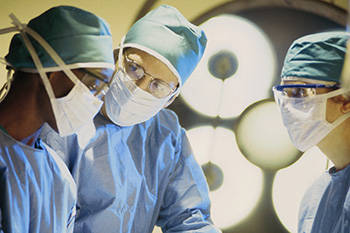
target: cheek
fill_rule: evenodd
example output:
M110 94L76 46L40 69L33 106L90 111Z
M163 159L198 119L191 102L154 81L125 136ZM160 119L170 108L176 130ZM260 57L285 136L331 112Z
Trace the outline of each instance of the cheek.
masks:
M66 96L71 90L74 86L74 84L67 76L59 75L51 75L49 80L56 98L58 98Z
M332 123L342 115L344 114L341 112L341 108L342 104L341 103L337 103L331 99L328 99L327 101L326 116L326 120L330 123Z

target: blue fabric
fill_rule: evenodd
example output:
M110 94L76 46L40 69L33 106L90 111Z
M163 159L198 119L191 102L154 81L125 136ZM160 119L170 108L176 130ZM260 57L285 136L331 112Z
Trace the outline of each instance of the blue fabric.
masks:
M22 233L27 232L35 233L40 232L73 232L73 226L75 214L76 194L76 187L73 179L64 163L55 152L45 146L39 139L36 144L39 149L18 142L1 130L0 131L0 228L0 232Z
M350 165L344 169L337 172L332 172L333 168L321 176L308 190L305 194L301 203L299 217L298 233L308 232L317 233L346 233L350 232Z
M163 228L163 232L221 232L212 225L210 218L210 203L207 184L203 172L195 159L185 132L180 126L177 117L172 111L163 109L154 117L148 121L131 127L119 127L112 123L100 114L95 117L96 135L84 149L80 149L75 135L64 138L60 138L57 133L47 128L43 129L42 138L53 148L57 151L69 167L77 184L78 191L77 212L75 227L75 232L121 232L125 233L130 232L144 233L152 232L155 224Z

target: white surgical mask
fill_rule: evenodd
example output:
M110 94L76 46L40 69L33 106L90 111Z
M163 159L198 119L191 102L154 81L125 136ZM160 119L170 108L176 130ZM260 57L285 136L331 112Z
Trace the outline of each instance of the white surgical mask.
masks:
M280 108L284 125L287 129L292 142L300 151L305 151L316 145L330 132L336 127L350 116L350 112L341 116L332 123L329 123L326 119L326 113L327 99L333 97L343 94L347 91L343 89L339 89L328 93L299 98L295 98L286 96L282 96L277 92L275 92L275 99Z
M92 123L93 118L98 112L102 106L103 102L93 95L90 91L86 86L86 85L79 81L75 85L69 93L65 96L60 98L50 97L52 108L55 116L58 129L60 136L67 136L77 132L79 129L87 123Z
M60 57L42 37L34 31L20 23L14 15L10 15L14 23L19 31L26 46L42 79L50 100L60 136L67 136L76 132L83 126L88 123L92 124L94 116L98 113L103 103L103 102L93 95L90 91L75 75L66 65ZM27 34L34 38L46 51L57 64L60 68L70 79L75 85L66 97L56 98L53 91L50 83L39 58L35 50L27 36ZM7 30L5 33L11 31Z
M106 112L109 118L116 124L122 126L129 126L144 122L151 118L159 112L179 90L178 90L173 94L165 98L161 99L154 97L154 96L138 87L134 82L127 74L122 66L121 59L122 61L122 55L123 47L122 49L123 39L122 41L118 56L118 69L113 78L111 84L109 91L105 94L105 102Z
M137 124L146 121L155 115L164 107L171 97L172 96L167 97L163 99L159 99L153 96L149 93L139 88L127 75L124 70L119 68L114 76L109 90L105 96L105 102L106 112L109 118L116 124L122 126L129 126Z

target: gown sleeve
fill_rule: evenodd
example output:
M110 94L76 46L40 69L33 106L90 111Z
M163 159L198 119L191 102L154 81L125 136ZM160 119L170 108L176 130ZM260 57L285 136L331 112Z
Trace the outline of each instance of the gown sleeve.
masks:
M211 203L209 197L209 191L204 174L201 168L197 162L192 151L188 138L184 129L180 128L176 151L178 160L170 181L166 189L162 206L160 212L158 224L164 232L193 232L194 229L197 232L221 232L212 222L210 216L210 207Z

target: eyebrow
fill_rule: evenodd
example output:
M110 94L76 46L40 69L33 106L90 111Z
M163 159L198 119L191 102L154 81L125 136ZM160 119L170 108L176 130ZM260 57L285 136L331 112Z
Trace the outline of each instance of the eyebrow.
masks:
M146 72L143 66L139 64L135 61L127 56L130 54L125 53L124 55L125 59L134 63L143 70L144 74L145 74L152 77L153 79L162 81L166 83L172 88L173 88L175 92L179 86L179 83L176 84L175 87L172 87L171 83L175 83L175 81L169 81L171 82L169 83L169 82L160 78L156 78L152 75Z

